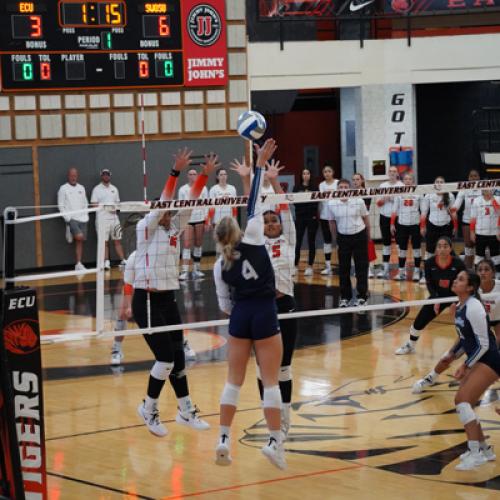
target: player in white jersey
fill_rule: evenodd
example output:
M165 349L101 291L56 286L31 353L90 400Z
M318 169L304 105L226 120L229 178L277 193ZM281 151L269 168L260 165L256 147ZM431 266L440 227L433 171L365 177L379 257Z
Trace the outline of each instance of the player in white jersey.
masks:
M482 190L482 195L474 200L471 207L470 234L471 241L476 244L476 258L484 258L486 254L486 248L489 249L490 258L495 264L497 272L500 272L499 237L500 215L500 197L495 197L492 190Z
M296 230L291 211L288 204L283 204L278 206L278 211L272 211L264 212L264 224L265 246L274 269L276 292L276 302L279 313L293 312L296 306L294 296L294 284L293 280L296 239ZM292 390L292 376L291 363L297 335L297 319L279 320L283 344L283 352L279 376L279 386L282 400L281 417L281 429L286 438L290 428L290 417ZM284 193L278 179L279 172L283 167L279 168L279 162L272 161L268 166L266 174L272 185L275 193L280 194ZM263 402L264 387L258 373L258 382L261 398Z
M125 265L124 254L121 242L121 228L119 219L115 209L112 211L104 211L96 213L96 231L98 231L98 224L104 224L105 250L105 261L104 265L105 269L110 269L109 248L109 239L113 240L116 253L121 261L121 265ZM119 190L110 182L112 173L109 169L105 168L100 171L101 178L101 182L93 188L90 201L92 206L105 205L114 205L120 203Z
M404 281L406 278L406 258L409 239L411 241L414 259L414 264L413 281L419 281L421 277L421 273L420 269L421 263L421 244L420 223L422 196L415 194L405 194L395 198L393 212L391 216L391 234L396 237L399 249L399 269L394 279ZM404 185L409 186L414 185L414 178L412 173L406 173L403 178Z
M216 173L217 184L211 187L209 191L209 198L224 199L237 196L236 189L233 185L227 183L228 174L226 168L219 168ZM237 217L237 208L228 206L221 205L210 209L209 212L209 221L213 227L225 216L230 216Z
M354 259L357 293L356 305L361 306L365 304L368 297L368 242L370 238L370 230L368 214L364 201L360 198L342 198L330 201L328 206L330 223L332 234L337 237L338 249L340 292L339 307L347 307L352 298L352 287L350 275L351 259ZM342 178L338 183L338 189L350 190L350 184L348 180Z
M453 208L454 211L458 212L463 204L464 206L462 217L462 232L464 240L464 244L465 264L468 269L472 268L474 264L474 243L471 242L470 233L471 205L475 198L481 196L481 189L472 189L474 190L460 191L457 196ZM473 169L468 172L468 181L476 181L480 180L480 175L478 171Z
M423 199L421 209L422 213L420 225L421 229L421 233L426 239L426 258L430 258L434 255L437 241L442 236L446 236L451 239L457 235L458 223L456 216L456 211L452 209L456 198L452 193L433 193L431 194L426 194ZM433 185L438 192L446 181L442 176L437 176Z
M329 221L328 200L319 202L319 208L320 226L324 243L323 250L324 248L325 268L321 271L321 275L328 276L332 275L331 262L332 247L333 249L337 243L332 240L332 237ZM326 163L322 171L324 179L319 185L319 191L324 192L333 191L337 189L338 180L334 178L334 171L333 167Z
M377 275L377 278L389 279L389 266L391 251L392 236L390 227L391 225L391 216L394 211L394 206L396 198L395 196L384 196L376 199L376 204L380 210L379 220L381 233L383 244L382 255L383 253L383 267ZM403 186L403 184L399 179L399 175L397 167L391 166L388 171L389 180L380 184L380 188Z
M489 318L489 323L493 330L497 340L497 344L500 345L500 280L495 280L495 267L493 262L488 259L483 259L478 264L476 268L480 279L480 289L481 299ZM463 354L463 350L461 349L457 341L442 357L433 369L423 378L417 381L413 387L413 393L420 393L426 388L436 384L439 375L449 368L451 364ZM491 297L486 298L483 294L496 295ZM453 312L454 306L451 307Z
M178 276L178 265L180 253L179 238L187 225L191 214L191 210L183 210L173 216L171 211L152 210L136 225L137 245L134 269L134 292L132 302L132 308L134 319L140 328L159 327L169 325L178 325L182 324L174 292L180 288ZM185 357L183 349L183 330L179 329L168 333L160 333L145 334L144 338L155 357L155 362L150 372L146 397L137 409L138 413L150 432L159 437L167 435L167 430L160 420L158 409L159 396L168 378L177 396L178 412L175 422L201 430L206 429L210 426L197 416L197 408L191 403L185 370ZM185 149L175 156L175 164L159 200L171 200L181 171L189 167L191 152ZM209 175L218 165L216 155L206 155L202 172L193 184L190 194L190 199L197 199L205 186Z
M192 277L195 279L203 278L204 274L200 268L200 264L202 256L202 250L203 238L208 211L206 208L194 208L192 212L188 225L183 234L182 269L178 279L186 281L189 277L189 269L191 261L191 247L194 245L192 254L193 258L193 270ZM199 173L194 169L190 169L187 174L188 182L179 189L178 197L181 201L189 199L189 193L197 178ZM205 187L202 191L199 198L204 199L208 198L208 191Z

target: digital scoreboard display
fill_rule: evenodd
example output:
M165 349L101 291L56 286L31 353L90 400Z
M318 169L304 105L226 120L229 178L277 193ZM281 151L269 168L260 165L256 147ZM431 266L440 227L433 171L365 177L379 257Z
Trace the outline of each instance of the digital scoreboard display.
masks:
M221 86L227 84L227 51L224 0L167 0L155 1L119 0L115 1L47 0L26 2L2 0L0 4L0 29L1 89L6 92L121 88Z

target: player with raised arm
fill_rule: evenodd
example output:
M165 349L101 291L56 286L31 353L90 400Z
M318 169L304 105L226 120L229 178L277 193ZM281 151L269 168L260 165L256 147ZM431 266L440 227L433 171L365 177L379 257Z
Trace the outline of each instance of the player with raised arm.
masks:
M277 149L274 139L268 139L259 150L247 208L248 223L243 234L235 218L225 217L216 225L215 238L221 255L215 265L214 272L219 308L230 316L228 347L228 376L220 399L220 433L216 451L216 464L229 465L232 460L230 454L230 430L236 410L250 355L254 349L263 385L263 410L270 434L268 443L261 451L278 468L286 468L281 428L281 396L279 386L279 370L283 353L283 348L277 315L275 278L272 264L265 246L264 222L261 210L260 190L263 180L266 164Z

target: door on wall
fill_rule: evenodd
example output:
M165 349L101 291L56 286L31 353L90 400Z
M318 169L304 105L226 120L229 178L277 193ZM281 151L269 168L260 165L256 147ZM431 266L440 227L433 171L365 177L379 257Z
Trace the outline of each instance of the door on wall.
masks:
M0 206L2 221L5 207L29 207L34 205L34 191L33 176L32 153L31 148L15 148L11 149L2 149L0 156ZM30 222L15 226L15 265L17 270L36 268L35 224ZM33 210L19 210L19 216L25 216L34 215ZM0 233L0 245L3 250L3 229ZM3 269L3 259L0 259L0 269Z

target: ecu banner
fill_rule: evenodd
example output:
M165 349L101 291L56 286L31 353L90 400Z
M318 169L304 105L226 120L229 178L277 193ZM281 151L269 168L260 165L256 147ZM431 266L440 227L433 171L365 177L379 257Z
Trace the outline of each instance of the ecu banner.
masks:
M14 491L12 498L23 498L15 490L17 468L20 466L25 500L46 500L47 496L45 443L40 338L36 292L28 287L2 291L2 337L1 341L2 369L2 381L0 399L0 429L5 460L6 481ZM20 451L17 457L8 443L12 443Z

